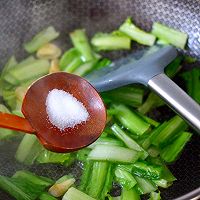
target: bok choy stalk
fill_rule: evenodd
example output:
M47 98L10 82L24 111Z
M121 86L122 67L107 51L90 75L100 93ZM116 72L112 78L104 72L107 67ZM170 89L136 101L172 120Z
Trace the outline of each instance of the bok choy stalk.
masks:
M26 50L28 53L32 53L36 51L45 44L55 39L59 36L59 33L53 28L55 27L50 26L48 27L34 36L31 41L28 42L24 44L25 51Z
M101 95L105 101L106 100L109 104L111 102L122 103L128 106L137 107L141 105L142 103L143 98L144 94L144 89L139 87L133 86L126 86L124 87L119 88L106 92L102 92Z
M122 186L129 190L134 187L137 183L137 182L131 173L127 171L119 166L117 168L116 166L115 173L116 181Z
M72 48L68 50L62 55L62 56L59 62L59 65L61 70L66 72L71 73L79 67L83 62L81 58L81 54L80 53L77 49L73 48Z
M135 188L129 189L129 190L124 187L122 190L121 200L140 200L140 196Z
M133 174L134 174L140 177L147 178L152 180L156 179L160 179L162 174L163 169L162 168L160 165L151 164L151 163L144 161L138 161L134 163L133 166L132 170Z
M2 176L0 176L0 188L5 191L18 200L33 200L40 196L45 190L48 187L53 184L53 181L51 179L44 177L34 175L34 174L27 171L17 171L11 178Z
M153 145L162 147L170 143L176 135L180 132L185 130L188 126L183 119L176 115L177 116L175 116L169 120L163 129L159 131L155 134L151 136L151 141Z
M123 33L124 33L130 37L130 38L139 43L145 45L152 46L154 43L156 38L155 37L155 36L150 33L148 33L142 30L132 23L131 18L127 18L125 22L119 27L119 30Z
M109 166L109 163L107 162L95 161L93 164L92 170L91 172L91 176L86 189L86 193L90 196L96 199L99 199L100 196L105 183L106 178Z
M140 116L131 110L127 107L121 104L118 105L114 104L113 103L113 107L117 112L118 113L114 116L121 122L122 125L128 129L133 133L139 135L141 135L149 131L150 129L150 124L146 123Z
M167 162L170 163L176 160L177 158L180 154L186 144L190 139L192 135L190 133L186 132L181 132L177 138L171 143L170 143L165 147L161 150L161 154L160 154L162 159Z
M188 94L199 103L200 103L200 89L199 91L200 85L200 72L199 68L195 68L190 71L187 71L182 73L181 76L184 80L185 81Z
M160 23L156 22L153 23L152 34L153 34L160 39L161 39L179 48L184 49L186 44L187 40L188 37L186 33L181 32L172 28L170 28Z
M124 142L127 147L134 150L142 152L141 153L141 158L144 159L148 156L148 153L135 141L122 130L117 124L113 124L111 127L111 129L116 137L120 139L120 140Z
M94 59L94 55L93 53L87 37L86 33L84 29L78 29L70 33L70 37L75 48L80 52L83 57L83 60L86 62Z
M89 160L109 161L112 162L131 163L133 163L138 160L141 155L141 152L140 152L130 149L124 147L103 145L96 145L89 154L88 157Z
M96 33L93 37L91 41L91 43L97 51L106 50L115 50L126 49L130 49L131 47L131 39L129 37L125 36L120 36L107 33Z
M84 193L77 189L73 187L71 187L65 194L62 199L63 200L76 200L80 199L83 200L95 200L95 199Z

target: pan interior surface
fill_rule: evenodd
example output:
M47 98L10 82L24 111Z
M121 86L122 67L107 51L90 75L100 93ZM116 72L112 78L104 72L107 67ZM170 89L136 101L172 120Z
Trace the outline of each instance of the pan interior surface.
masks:
M77 28L85 28L90 37L97 32L109 32L115 29L130 15L133 19L134 23L146 30L150 30L153 22L158 21L167 25L185 32L189 35L188 48L184 53L194 56L200 60L200 1L196 0L123 0L58 0L6 0L8 1L0 0L0 28L1 32L0 37L0 66L2 67L10 56L14 54L19 60L27 55L22 49L22 44L26 41L30 40L34 34L38 32L42 29L50 25L54 26L57 30L61 32L61 37L56 43L64 49L70 48L71 44L67 34ZM170 168L178 180L174 182L173 186L162 191L162 197L167 200L177 198L196 189L200 187L200 140L198 135L194 134L193 138L184 151L181 157ZM80 177L81 167L77 164L67 168L56 165L35 165L28 167L20 164L16 162L14 157L16 149L21 138L15 138L15 140L0 142L0 171L1 175L10 176L17 170L22 169L29 169L37 174L47 176L55 179L69 172L73 173L76 177ZM127 54L127 52L120 51L118 52L111 52L107 54L110 58L115 59ZM0 190L0 199L7 200L12 198ZM134 44L133 51L143 48ZM157 112L163 112L162 110Z

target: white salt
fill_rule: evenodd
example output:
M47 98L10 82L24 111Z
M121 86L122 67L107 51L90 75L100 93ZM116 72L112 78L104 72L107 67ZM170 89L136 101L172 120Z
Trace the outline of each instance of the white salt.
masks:
M74 126L83 122L86 122L89 117L89 114L85 106L72 95L69 93L62 90L54 89L49 92L47 97L46 100L46 109L50 122L55 126L61 130L65 130L64 129L69 127L73 128Z

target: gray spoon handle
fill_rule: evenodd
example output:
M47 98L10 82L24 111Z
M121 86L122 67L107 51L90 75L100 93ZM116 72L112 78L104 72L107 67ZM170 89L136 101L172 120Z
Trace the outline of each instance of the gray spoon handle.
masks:
M155 76L148 82L148 86L160 96L170 107L189 123L196 131L200 133L200 106L178 86L169 78L164 74L160 74Z

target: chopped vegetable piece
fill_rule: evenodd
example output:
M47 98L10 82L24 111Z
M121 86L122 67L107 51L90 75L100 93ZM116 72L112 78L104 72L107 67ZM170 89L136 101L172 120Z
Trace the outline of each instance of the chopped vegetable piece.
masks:
M169 163L175 161L180 154L186 144L190 139L192 135L190 133L186 132L182 132L174 141L161 150L161 158L165 161Z
M52 196L46 192L42 193L38 198L40 200L56 200L58 199Z
M113 124L111 127L111 129L116 137L117 137L124 142L127 147L134 150L142 152L141 154L141 158L144 159L148 156L148 153L135 141L124 132L117 124Z
M94 56L91 48L87 37L86 34L85 30L83 29L78 29L70 33L70 37L75 48L80 52L83 57L84 61L89 61L95 58L94 57Z
M118 120L130 131L135 134L140 135L144 134L145 132L149 131L150 127L150 124L146 123L141 117L127 107L121 104L120 105L116 105L114 104L113 106L115 110L119 112L115 115Z
M156 179L160 179L161 178L162 170L163 170L161 166L159 165L152 164L145 161L138 161L133 164L132 172L136 175L140 177L147 178L152 180Z
M109 164L109 167L107 171L107 174L103 189L102 190L100 197L101 200L105 200L106 196L107 198L109 194L108 195L108 191L109 193L112 187L112 183L114 175L113 170L113 165L111 164Z
M12 178L22 182L28 182L28 181L35 185L38 185L42 187L43 185L43 187L47 187L53 184L55 182L51 179L46 177L40 176L38 176L30 172L25 170L20 170L22 171L17 171L12 177Z
M181 76L185 81L188 94L193 98L199 103L200 103L200 89L199 91L200 85L200 69L198 68L194 68L190 71L187 71L181 74Z
M198 59L190 56L185 55L184 57L184 61L187 63L195 63L197 60Z
M98 70L105 67L109 66L112 62L110 59L106 58L100 58L94 65L92 70Z
M53 196L55 197L59 197L63 196L70 187L75 183L75 179L74 178L70 178L62 182L56 183L52 186L50 187L48 192Z
M165 146L165 145L170 143L173 139L180 131L184 131L188 126L183 119L176 115L167 122L167 124L159 133L152 136L151 139L152 144L156 146L161 146L161 147Z
M56 46L57 45L50 43L48 43L44 45L37 50L37 54L36 54L38 58L43 59L55 59L59 57L60 57L61 53L61 49Z
M125 22L120 26L119 30L124 33L131 37L131 39L132 39L137 42L141 44L148 45L148 46L152 46L154 43L156 38L155 37L155 36L150 33L148 33L142 30L136 26L132 23L131 18L127 18Z
M109 164L110 163L106 162L97 161L93 163L93 167L91 172L91 176L86 190L88 195L96 199L99 199L99 195L100 196L105 183L106 178L108 169L109 168Z
M141 155L141 152L137 152L137 151L122 147L116 146L98 145L96 146L95 146L93 150L92 150L88 156L88 159L93 160L109 161L114 162L129 163L133 163L138 160L138 159Z
M170 28L167 26L157 22L155 22L153 23L152 34L153 34L160 39L161 39L179 48L184 49L186 44L187 40L188 37L186 33L181 32L172 28Z
M4 177L5 176L0 176L0 188L5 191L7 192L16 199L19 200L33 200L40 196L47 187L53 184L53 182L51 179L44 177L34 175L34 174L27 171L17 171L12 178Z
M92 148L92 149L97 145L109 145L113 146L111 145L116 146L124 146L124 143L122 141L108 137L100 137L100 138L95 141L95 142L88 146L88 148Z
M25 66L19 68L17 67L10 70L9 73L10 74L19 82L21 83L25 81L27 81L34 78L38 78L48 73L49 71L50 64L49 61L40 59L41 60L35 60L30 62L26 65L23 65Z
M61 70L69 73L73 72L74 70L80 66L83 62L81 58L81 54L80 53L77 49L73 48L70 49L63 54L60 60L59 65Z
M75 69L73 73L79 76L84 76L88 74L94 67L94 66L97 61L98 60L94 59L93 60L86 62L82 64L77 68Z
M77 189L73 187L71 187L65 194L62 199L63 200L80 200L78 199L83 200L95 200L95 199L84 193Z
M134 176L136 180L138 185L138 189L142 194L146 194L152 192L152 191L156 191L157 189L156 185L150 180L136 176Z
M156 193L158 192L152 192L151 191L149 200L161 200L160 192Z
M70 153L59 153L48 151L50 150L43 149L39 154L36 159L37 162L40 163L58 163L65 164L66 162L71 163L75 160L72 157Z
M60 71L59 64L59 63L58 59L55 59L51 60L49 71L49 73L53 73L58 72Z
M94 46L97 51L106 50L115 50L126 49L130 49L131 47L131 39L129 37L125 36L121 36L105 33L99 33L95 34L91 41L92 45Z
M15 157L18 162L21 162L26 164L29 165L33 164L35 160L39 154L42 150L42 146L41 145L38 141L36 136L34 135L28 135L28 134L24 136L20 144L17 149Z
M29 196L25 191L17 186L12 179L4 176L0 176L0 188L5 191L16 199L19 200L32 200L31 196L30 198Z
M24 44L24 46L25 50L29 53L34 53L36 51L45 44L46 44L51 41L55 39L59 36L59 33L53 28L55 27L50 26L48 27L34 36L31 41L28 42Z
M137 87L133 86L126 86L124 87L119 88L106 92L102 92L101 95L104 99L108 99L110 103L111 102L121 103L129 106L136 107L140 106L142 103L144 93L144 89L142 88Z
M82 173L81 180L79 187L79 188L81 191L85 191L88 183L89 183L90 179L91 171L92 171L93 163L92 161L86 161L85 163L84 161L83 169Z
M9 86L10 87L9 83L7 82L5 83L4 77L7 72L13 67L17 65L17 61L14 55L13 57L12 55L3 68L1 72L0 81L0 93L1 97L3 94L3 90L7 89L5 88ZM9 82L13 82L11 81L13 80L9 81ZM14 83L16 82L14 79Z
M122 190L121 200L140 200L140 196L135 188L129 189L129 190L124 187Z
M116 179L117 182L124 187L129 190L134 187L137 183L135 179L132 174L124 169L120 168L122 167L117 167L115 171L115 175Z
M164 179L161 179L157 180L153 180L153 181L158 187L167 188L172 185L173 182L168 182L168 181Z

